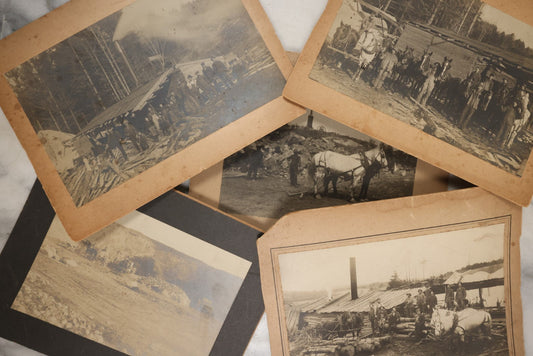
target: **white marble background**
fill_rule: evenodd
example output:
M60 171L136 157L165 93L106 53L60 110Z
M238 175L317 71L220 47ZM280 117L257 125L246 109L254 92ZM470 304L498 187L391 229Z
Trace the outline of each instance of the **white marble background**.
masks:
M0 110L0 249L2 249L21 210L35 179L35 173L24 151L18 142L4 114ZM268 15L285 49L291 51L300 52L328 0L260 0ZM523 234L521 239L522 257L522 289L524 320L524 328L527 355L533 356L533 333L528 332L533 326L533 204L524 210L523 223ZM43 15L52 9L66 2L68 0L0 0L0 19L2 26L0 30L2 36L7 35L27 23ZM245 355L252 356L270 355L266 321L263 316ZM36 355L37 353L0 338L0 356L23 355Z

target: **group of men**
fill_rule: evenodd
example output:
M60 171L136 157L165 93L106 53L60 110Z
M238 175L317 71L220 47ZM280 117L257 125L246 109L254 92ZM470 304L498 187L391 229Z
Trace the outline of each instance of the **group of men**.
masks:
M415 312L418 312L422 314L427 314L431 315L434 309L437 304L437 298L432 289L427 286L424 291L422 289L418 289L418 294L413 297L410 292L406 294L406 298L404 302L404 308L405 316L410 318L415 316Z
M496 81L494 72L488 66L482 73L480 68L476 67L462 82L459 92L447 93L445 95L454 95L465 96L453 102L460 107L457 121L455 118L456 114L452 115L458 126L463 130L469 126L473 118L477 116L485 127L492 131L494 141L502 147L509 149L520 132L529 126L530 111L529 104L529 96L525 84L518 82L514 88L509 86L509 80L506 76L500 81ZM396 52L394 40L387 34L378 34L378 30L374 27L375 17L371 16L362 22L356 47L360 50L357 67L351 78L356 82L367 68L373 67L375 75L370 84L377 89L381 89L386 79L390 78L393 82L399 78L399 68L403 65L399 59L401 53ZM443 82L447 77L446 73L450 68L451 59L446 57L443 63L431 63L431 52L426 51L422 56L418 67L422 76L410 79L421 81L418 83L413 83L411 87L417 89L412 94L421 105L425 106L432 95L439 81ZM414 58L410 60L419 63Z
M517 82L513 89L509 84L509 80L505 77L500 81L496 81L494 73L480 73L480 69L477 66L468 76L465 80L465 84L466 88L465 93L466 103L461 113L460 118L458 123L460 128L464 129L468 127L471 122L472 118L476 115L480 116L487 128L493 132L495 141L503 148L509 149L513 144L516 137L523 129L528 127L528 122L531 115L529 108L529 96L525 84Z
M396 329L396 327L400 322L400 314L394 306L389 313L386 309L381 303L381 301L379 298L369 304L369 318L372 330L373 336L382 335L387 332L394 333Z

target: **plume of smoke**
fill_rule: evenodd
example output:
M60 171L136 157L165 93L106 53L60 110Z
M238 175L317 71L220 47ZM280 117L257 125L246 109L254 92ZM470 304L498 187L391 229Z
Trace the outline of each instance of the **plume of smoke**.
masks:
M238 17L243 11L241 0L160 0L156 2L152 0L139 0L123 10L114 34L114 40L119 40L131 33L136 33L139 37L149 40L155 38L178 42L199 42L209 43L216 39L217 32L224 23Z

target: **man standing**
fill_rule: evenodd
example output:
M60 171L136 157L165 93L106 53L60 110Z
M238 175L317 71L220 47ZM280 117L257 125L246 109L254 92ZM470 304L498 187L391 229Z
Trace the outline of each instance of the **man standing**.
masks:
M461 282L459 282L457 290L455 295L455 299L457 304L457 310L459 311L464 309L465 308L466 300L466 289L463 287Z
M298 178L298 173L301 160L298 150L294 150L293 156L289 157L289 166L290 184L295 187L298 186L297 180Z
M142 149L138 139L138 134L136 129L128 122L130 121L125 120L124 123L124 133L126 138L131 141L134 147L138 152L142 151Z
M372 335L375 335L376 333L376 312L375 303L374 301L369 303L369 318L372 330Z
M393 307L391 312L389 315L388 321L389 325L389 329L391 333L395 333L396 332L396 328L400 321L400 315L397 311L395 307Z
M504 148L507 141L511 134L515 120L519 117L519 109L517 103L514 101L504 107L503 112L503 118L500 129L496 136L496 142L500 143Z
M433 91L435 86L437 67L435 64L432 64L429 69L427 77L419 94L417 98L417 100L420 104L425 106L428 99Z
M446 285L445 292L445 304L447 309L449 310L453 310L454 306L454 292L450 285Z
M411 295L411 293L407 293L406 299L405 299L404 303L405 307L404 308L406 317L410 318L413 317L413 299Z
M360 77L361 73L365 70L375 57L379 49L377 36L375 34L370 28L372 26L374 17L370 17L370 20L367 26L363 31L356 46L360 48L359 64L358 68L352 78L356 82Z
M398 63L398 59L393 48L392 43L390 43L383 54L379 72L373 84L376 89L382 88L385 79L392 74L393 67Z
M433 311L438 302L437 299L436 295L434 294L433 290L430 289L430 290L427 302L428 311L429 315L433 315Z
M362 179L362 183L359 198L360 201L368 201L367 196L369 185L370 182L373 177L378 174L381 169L381 163L377 161L373 161L371 164L366 166L365 169L365 173Z
M467 127L478 108L480 103L481 97L484 91L484 86L482 82L472 92L468 98L467 102L461 114L459 122L459 128L464 129Z
M257 174L259 169L263 164L263 157L262 146L257 146L256 149L251 152L250 157L249 170L248 168L247 178L253 180L257 179Z
M425 311L426 299L422 289L418 289L418 293L416 297L416 301L419 312L423 314Z
M517 97L519 113L518 117L514 121L511 131L506 143L507 148L511 148L514 140L523 128L527 126L527 123L531 114L529 110L529 96L523 83L520 87Z

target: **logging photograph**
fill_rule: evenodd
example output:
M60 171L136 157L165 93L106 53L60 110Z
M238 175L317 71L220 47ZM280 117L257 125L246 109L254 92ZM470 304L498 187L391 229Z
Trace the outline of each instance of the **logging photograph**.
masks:
M333 244L302 245L298 252L283 253L278 256L284 315L281 327L286 328L290 355L333 355L338 356L379 355L510 355L506 317L507 294L504 286L505 276L504 253L505 225L498 223L456 228L445 232L409 232L400 237L375 242L352 239Z
M219 204L219 208L231 214L236 214L277 219L290 212L307 209L347 204L351 202L360 202L401 197L413 194L417 162L416 158L377 141L349 127L332 120L318 113L309 110L306 114L248 146L224 160Z
M76 206L80 207L224 127L280 96L285 80L241 0L218 1L212 0L139 0L66 39L9 71L5 75L20 104Z
M11 307L15 310L129 355L207 355L211 350L252 263L237 256L140 213L135 212L79 243L71 241L57 217L53 222L26 278Z
M434 0L343 0L323 45L309 75L310 79L382 112L517 177L522 177L533 146L533 135L531 95L533 91L533 27L526 24L479 0L456 0L452 1Z

